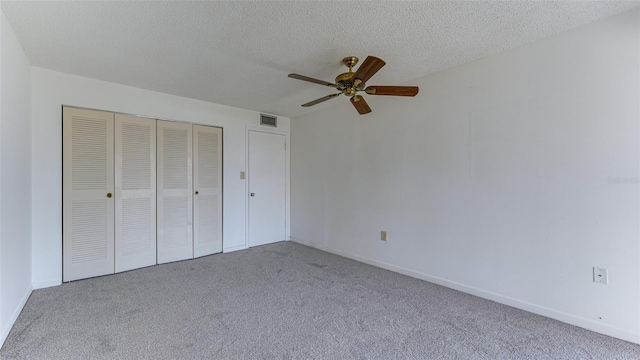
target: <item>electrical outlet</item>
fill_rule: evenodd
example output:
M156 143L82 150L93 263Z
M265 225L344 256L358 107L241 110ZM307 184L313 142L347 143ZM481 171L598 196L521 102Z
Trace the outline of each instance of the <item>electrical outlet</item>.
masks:
M243 171L241 171L240 174L240 179L245 179L246 177L246 173Z
M380 235L380 239L383 241L387 241L387 232L385 231L381 231Z
M595 283L607 285L608 283L608 271L606 268L602 268L594 267L593 270L593 282Z

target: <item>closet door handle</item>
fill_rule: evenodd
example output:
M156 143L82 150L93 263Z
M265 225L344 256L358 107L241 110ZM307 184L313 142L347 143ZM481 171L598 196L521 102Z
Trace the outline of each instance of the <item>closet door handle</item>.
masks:
M106 194L107 198L111 198L112 197L112 193L108 193Z
M200 192L196 190L195 193L195 195L198 195L199 193Z
M250 196L253 197L255 196L255 193L250 193Z

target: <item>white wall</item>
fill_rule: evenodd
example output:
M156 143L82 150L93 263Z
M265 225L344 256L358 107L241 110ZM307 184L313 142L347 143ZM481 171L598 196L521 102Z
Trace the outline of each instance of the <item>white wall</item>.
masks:
M0 347L4 341L31 292L31 134L31 66L4 15L0 11Z
M246 201L245 180L240 180L240 172L245 171L246 133L247 126L259 126L259 113L140 89L52 71L34 67L32 71L32 147L33 157L32 168L33 174L32 183L33 199L32 203L33 231L33 283L35 288L57 285L62 281L62 207L61 106L67 105L141 115L154 118L176 120L223 127L223 179L224 183L223 228L223 246L225 252L245 248L246 225L245 221ZM289 118L278 117L278 130L289 133Z
M360 117L348 102L291 120L292 155L291 228L292 239L474 294L634 342L640 342L639 132L640 106L640 12L632 12L419 79L420 94L415 98L366 97L374 113ZM592 266L609 268L610 283L606 286L592 283ZM388 242L380 242L380 230L388 231Z

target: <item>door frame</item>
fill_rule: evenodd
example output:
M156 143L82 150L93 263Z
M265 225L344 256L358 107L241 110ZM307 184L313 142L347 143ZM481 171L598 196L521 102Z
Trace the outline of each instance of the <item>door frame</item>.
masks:
M244 248L246 249L250 247L249 240L250 236L249 215L249 184L248 177L250 176L249 171L249 155L250 145L249 136L251 131L266 133L285 136L285 241L290 241L290 134L284 131L257 126L246 126L245 131L245 174L249 174L245 178L244 182L245 194L245 241Z

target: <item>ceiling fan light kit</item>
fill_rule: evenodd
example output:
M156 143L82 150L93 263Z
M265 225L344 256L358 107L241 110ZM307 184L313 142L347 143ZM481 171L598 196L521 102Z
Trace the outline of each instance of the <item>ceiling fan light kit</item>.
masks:
M354 73L352 69L358 63L359 59L354 56L350 56L343 59L342 63L348 67L349 71L341 74L336 77L334 83L316 79L293 73L288 75L288 77L335 88L341 92L329 95L301 105L304 107L309 107L336 97L342 94L351 98L351 102L359 114L363 115L371 112L371 109L363 97L357 94L359 92L364 92L369 95L404 96L415 96L418 92L420 88L413 86L366 86L366 82L386 64L383 60L373 56L368 56L365 60Z

